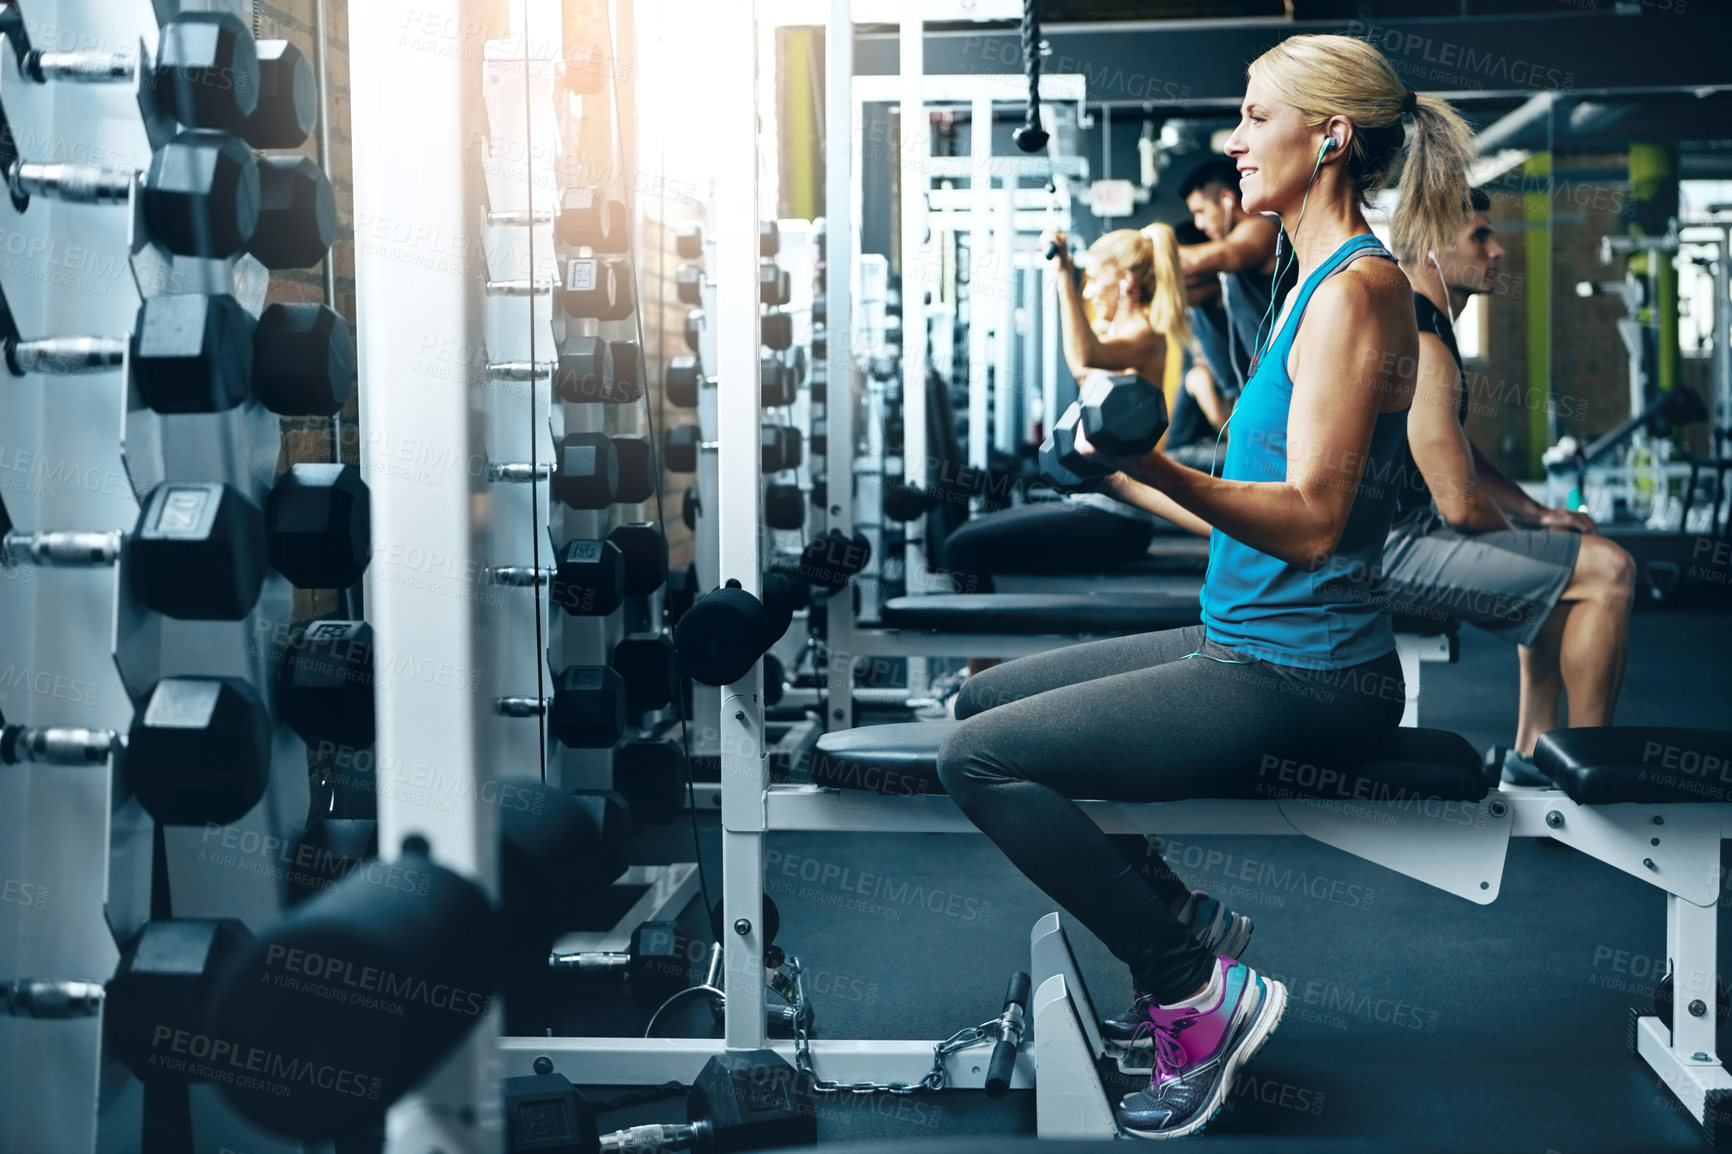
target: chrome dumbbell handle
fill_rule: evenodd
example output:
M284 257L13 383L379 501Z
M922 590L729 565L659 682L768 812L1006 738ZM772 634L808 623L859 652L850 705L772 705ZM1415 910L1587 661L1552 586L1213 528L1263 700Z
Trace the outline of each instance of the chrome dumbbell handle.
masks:
M125 739L114 730L77 727L41 727L17 725L0 726L0 764L98 765L106 763L112 754L123 748Z
M0 563L10 566L27 564L44 567L94 567L114 564L120 556L122 541L121 531L54 531L27 533L12 531L0 540Z
M73 163L39 163L19 161L14 164L7 178L14 197L40 196L68 203L98 205L126 204L130 198L138 177L134 170Z
M125 338L76 336L48 338L14 342L5 352L8 366L14 374L73 375L117 369L124 364L128 343Z
M48 52L33 49L23 60L21 70L35 82L44 83L50 81L99 84L124 83L132 79L136 71L137 56L130 52L101 53L97 52Z

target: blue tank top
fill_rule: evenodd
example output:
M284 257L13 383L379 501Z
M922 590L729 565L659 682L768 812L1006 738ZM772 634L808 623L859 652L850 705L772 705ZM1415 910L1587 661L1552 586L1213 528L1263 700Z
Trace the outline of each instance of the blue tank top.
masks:
M1390 620L1367 598L1368 578L1377 573L1397 494L1393 470L1405 441L1407 409L1378 416L1363 474L1337 549L1320 570L1311 573L1216 531L1211 534L1209 562L1201 599L1207 637L1234 650L1277 664L1322 669L1348 668L1387 655L1395 646ZM1316 287L1354 255L1367 252L1393 260L1373 235L1348 239L1300 285L1287 318L1262 356L1233 413L1221 476L1231 480L1269 482L1286 477L1286 436L1293 386L1286 367L1292 343Z

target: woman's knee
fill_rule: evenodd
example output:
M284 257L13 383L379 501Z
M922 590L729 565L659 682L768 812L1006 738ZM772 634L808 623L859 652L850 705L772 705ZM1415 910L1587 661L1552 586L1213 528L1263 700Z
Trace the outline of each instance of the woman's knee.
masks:
M977 672L968 677L955 698L953 716L958 720L965 720L1016 699L1000 684L1004 677L997 672L1005 667L1000 665Z
M1012 779L1000 760L991 754L991 743L981 726L962 725L956 728L942 743L937 758L937 774L947 793L966 811L970 799L979 795L979 791L991 785Z

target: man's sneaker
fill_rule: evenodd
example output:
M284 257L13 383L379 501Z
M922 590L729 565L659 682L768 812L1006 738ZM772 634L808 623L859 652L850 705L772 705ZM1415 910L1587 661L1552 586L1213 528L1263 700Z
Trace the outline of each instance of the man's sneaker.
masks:
M1154 1069L1148 1088L1125 1096L1114 1113L1120 1126L1132 1136L1155 1138L1179 1137L1199 1133L1217 1115L1240 1070L1250 1061L1277 1028L1286 1007L1287 991L1280 982L1262 977L1244 964L1225 958L1217 960L1224 994L1212 1009L1169 1009L1151 1006L1143 1028L1154 1038Z
M1218 900L1199 890L1193 892L1177 915L1180 921L1188 925L1201 945L1214 956L1238 959L1247 946L1254 928L1249 917L1232 911ZM1133 986L1133 1004L1124 1014L1101 1023L1103 1041L1108 1046L1126 1049L1149 1049L1155 1044L1147 1032L1138 1030L1146 1021L1150 1000L1148 996Z
M1552 788L1554 783L1543 773L1538 770L1533 760L1510 747L1505 753L1502 762L1501 779L1503 784L1526 787Z

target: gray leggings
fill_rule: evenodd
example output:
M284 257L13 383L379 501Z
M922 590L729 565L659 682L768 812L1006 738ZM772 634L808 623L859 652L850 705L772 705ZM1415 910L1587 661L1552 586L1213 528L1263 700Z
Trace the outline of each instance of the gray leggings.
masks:
M1309 670L1252 659L1205 639L1199 626L1081 644L1008 662L970 677L957 699L955 717L964 720L939 752L938 775L960 808L1030 880L1098 937L1131 971L1136 987L1163 1003L1186 998L1208 980L1212 960L1170 908L1185 890L1162 864L1143 862L1140 839L1110 839L1074 802L1075 798L1130 802L1257 796L1259 776L1269 757L1314 756L1374 744L1397 727L1404 705L1400 664L1395 653L1343 670Z

